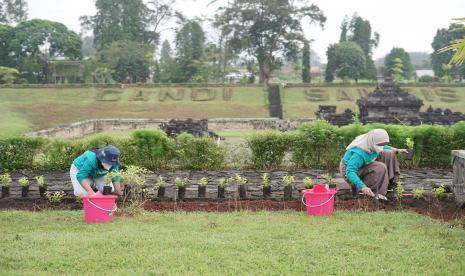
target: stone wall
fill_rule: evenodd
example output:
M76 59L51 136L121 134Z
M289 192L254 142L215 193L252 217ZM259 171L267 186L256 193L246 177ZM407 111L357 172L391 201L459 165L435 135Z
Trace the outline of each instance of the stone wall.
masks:
M94 119L51 128L28 133L25 136L42 136L52 138L75 138L105 131L128 131L145 128L158 129L162 123L168 123L171 119ZM208 129L211 131L236 130L253 130L268 129L291 130L295 129L298 124L311 120L311 118L305 118L293 120L283 120L276 118L220 118L216 119L208 119Z
M465 202L465 150L454 150L456 151L452 151L453 165L453 177L452 188L455 194L456 198L459 203L464 204Z

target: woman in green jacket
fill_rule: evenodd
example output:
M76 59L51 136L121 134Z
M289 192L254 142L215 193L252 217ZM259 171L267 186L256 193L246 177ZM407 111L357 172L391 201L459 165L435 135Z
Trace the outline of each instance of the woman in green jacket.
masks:
M359 190L366 195L384 199L386 194L389 183L393 184L398 182L400 173L399 166L396 156L399 153L407 153L407 149L398 149L388 146L389 140L389 134L383 129L374 129L365 134L356 137L346 149L346 152L340 163L340 170L346 181L353 185Z
M105 147L88 150L74 160L70 169L70 176L73 186L75 196L89 195L91 196L95 194L94 189L103 192L103 188L105 185L105 176L111 172L119 172L119 166L120 150L113 146L109 146ZM123 195L120 182L120 177L112 177L112 191L118 195Z

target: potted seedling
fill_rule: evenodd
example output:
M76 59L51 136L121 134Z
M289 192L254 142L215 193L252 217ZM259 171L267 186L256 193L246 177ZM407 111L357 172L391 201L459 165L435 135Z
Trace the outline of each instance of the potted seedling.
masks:
M271 188L269 176L267 173L265 173L261 176L263 188L263 196L264 198L268 198L271 197Z
M163 177L161 176L160 176L157 181L156 184L157 189L158 189L157 193L157 197L160 198L164 198L165 194L166 187L166 183Z
M419 200L424 199L425 195L425 190L421 188L417 189L415 189L413 194L413 198Z
M406 142L407 150L408 150L407 154L405 158L407 160L412 160L415 151L414 146L414 141L413 139L408 137L407 139L406 137Z
M337 185L333 182L333 176L332 178L331 174L327 173L323 175L323 179L325 180L327 187L327 188L331 189L335 189Z
M433 188L433 194L434 194L436 198L441 199L446 197L447 196L447 192L445 184L440 184L442 185Z
M44 176L36 176L35 179L37 184L39 188L40 197L41 195L43 198L45 191L46 193L46 188Z
M308 177L305 177L303 180L303 184L305 189L309 189L313 188L314 184L312 178Z
M205 198L206 194L206 187L208 183L208 181L206 177L203 177L199 180L198 185L198 197L201 198Z
M184 200L186 191L187 179L185 178L176 177L175 180L175 185L177 186L178 190L178 199L180 200Z
M291 176L287 175L283 177L284 189L284 199L291 199L292 197L293 184L295 181L295 180L294 176Z
M238 191L240 199L241 198L246 198L247 194L246 192L247 178L244 177L238 174L235 175L235 180L238 187Z
M227 178L220 178L218 181L218 198L225 198L225 186L230 183L231 179L232 178L225 179Z
M121 181L125 188L124 196L122 201L122 205L125 209L126 205L127 201L129 207L135 207L137 208L142 207L145 201L145 196L147 191L147 187L146 176L150 171L142 167L131 165L125 168L121 173Z
M29 180L28 178L24 176L25 177L21 177L18 181L22 189L22 197L27 197L29 190Z
M63 199L65 195L66 194L62 191L58 192L47 192L44 194L48 201L53 205L57 205L62 202Z
M2 198L6 197L9 195L10 185L11 187L12 180L11 176L7 173L4 173L6 174L0 175L0 181L2 188Z
M105 185L103 188L102 194L105 195L110 195L112 192L112 187L111 185L113 181L113 178L117 177L121 177L121 173L117 172L109 172L105 177Z

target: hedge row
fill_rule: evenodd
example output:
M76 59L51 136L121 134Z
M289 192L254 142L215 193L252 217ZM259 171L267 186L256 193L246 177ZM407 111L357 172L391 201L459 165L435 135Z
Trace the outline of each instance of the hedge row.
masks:
M67 140L50 140L43 138L33 138L23 137L0 140L0 170L68 170L75 158L88 149L110 145L118 147L121 151L121 164L126 165L132 165L141 166L153 170L181 168L196 170L219 169L224 168L225 158L225 150L222 146L218 146L214 141L208 138L196 138L188 134L182 134L175 140L168 137L162 130L137 130L128 138L117 138L106 135L91 139Z
M249 160L242 160L242 164L250 164L250 169L274 169L282 167L286 156L295 168L312 168L333 169L337 168L348 144L357 136L375 128L385 128L391 137L391 145L397 148L407 148L406 139L410 137L414 141L415 155L413 161L405 161L401 156L400 160L403 167L447 168L451 166L451 150L465 148L465 121L451 127L426 125L414 126L372 124L368 125L354 124L342 127L336 127L324 121L316 120L299 126L298 130L291 132L268 131L260 132L247 137L247 146L252 154L239 157ZM182 134L176 139L169 138L162 130L137 130L129 138L117 138L110 136L101 136L91 139L69 140L50 140L43 138L29 138L23 137L0 140L0 170L66 170L75 158L87 149L98 146L115 145L122 151L121 160L124 165L137 165L153 170L167 169L218 170L226 167L226 148L207 138L196 138L188 134Z
M333 169L337 168L348 144L357 136L365 133L374 128L385 128L390 135L391 145L397 148L407 148L406 139L411 138L414 142L415 153L413 161L405 161L401 155L399 159L403 167L415 167L446 168L451 166L451 151L455 149L465 149L465 122L456 123L453 127L432 125L410 126L377 124L363 125L357 123L342 127L336 127L324 121L318 120L300 125L297 131L288 133L266 132L254 135L248 138L248 144L252 151L252 159L254 168L276 168L282 165L284 158L284 153L288 152L292 154L291 161L298 168L314 168Z

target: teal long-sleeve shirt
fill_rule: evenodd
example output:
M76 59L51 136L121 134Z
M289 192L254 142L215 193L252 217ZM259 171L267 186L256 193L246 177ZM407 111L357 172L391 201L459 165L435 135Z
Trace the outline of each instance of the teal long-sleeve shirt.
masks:
M97 158L94 152L88 150L78 157L73 161L74 166L79 170L76 176L79 183L86 179L91 179L91 180L96 178L103 177L110 172L119 172L119 167L116 165L112 166L109 170L99 167ZM120 177L113 177L112 180L113 183L120 182Z
M365 183L362 181L358 175L358 171L363 167L373 162L377 159L379 155L377 152L369 153L359 148L355 147L346 151L345 156L344 154L343 160L346 166L345 177L353 184L354 184L357 189L361 189L366 187ZM392 149L392 146L384 146L384 150Z

